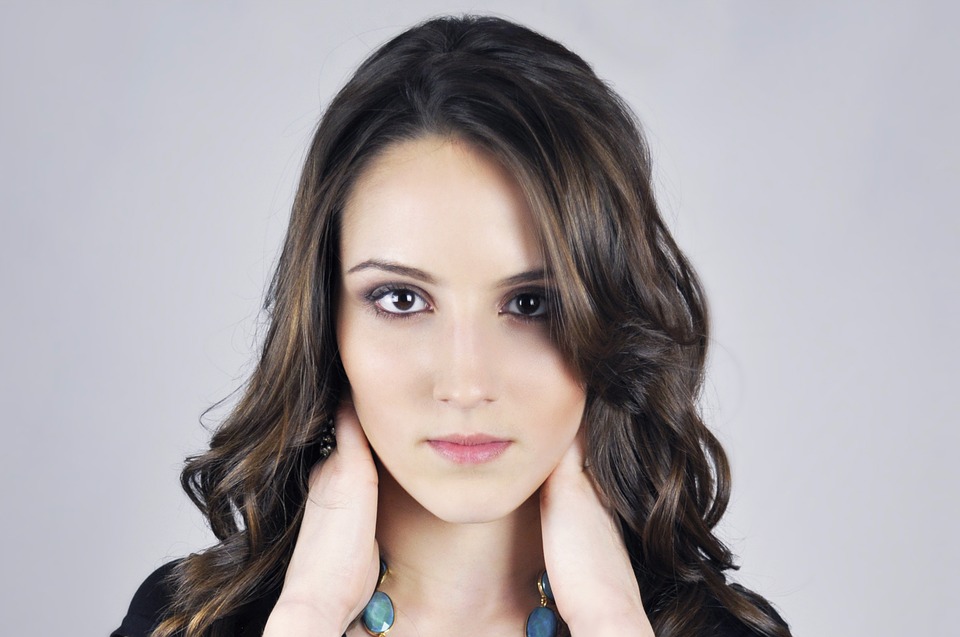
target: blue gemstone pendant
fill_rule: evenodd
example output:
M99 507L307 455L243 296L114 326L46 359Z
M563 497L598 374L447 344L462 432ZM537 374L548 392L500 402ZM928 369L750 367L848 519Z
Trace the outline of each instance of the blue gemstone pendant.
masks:
M525 627L525 637L556 637L558 626L558 621L557 614L552 609L542 606L534 609L528 617Z
M524 637L555 637L558 631L559 619L557 613L546 605L550 602L554 602L552 591L546 571L543 571L537 581L538 591L541 597L541 605L533 610L529 615L525 627Z
M393 625L395 620L395 611L392 601L388 595L380 591L375 591L373 595L364 610L362 618L365 629L372 635L381 636L387 633Z
M559 615L547 604L554 602L553 596L547 573L543 571L537 581L537 585L540 596L540 606L536 607L528 616L525 626L524 637L556 637L559 626ZM367 632L375 637L383 637L394 625L396 614L392 599L385 593L377 589L364 609L362 616L362 622ZM388 572L387 564L381 558L378 588L382 584Z

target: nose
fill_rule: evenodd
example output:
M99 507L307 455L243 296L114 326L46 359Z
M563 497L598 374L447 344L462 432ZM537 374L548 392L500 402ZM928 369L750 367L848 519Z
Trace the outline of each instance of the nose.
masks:
M436 351L433 396L439 402L462 409L471 409L496 400L498 391L498 372L497 361L500 357L496 349L495 326L484 325L482 321L460 317L453 319L446 324L434 345Z

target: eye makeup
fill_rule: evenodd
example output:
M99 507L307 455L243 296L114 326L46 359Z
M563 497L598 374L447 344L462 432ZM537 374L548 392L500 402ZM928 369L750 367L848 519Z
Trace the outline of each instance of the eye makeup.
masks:
M365 306L378 316L389 319L408 319L423 313L433 311L433 306L426 300L426 295L415 287L405 283L388 283L376 286L362 295ZM415 308L419 302L423 306L411 311L392 311L385 308L381 305L382 301L392 295L398 296L402 295L412 297L411 301ZM400 299L392 301L395 303Z
M509 315L512 319L527 323L533 323L545 321L550 317L551 311L549 296L544 288L524 288L511 292L499 313ZM532 313L524 313L522 309L530 309ZM508 308L515 307L516 311Z
M378 317L389 319L408 319L427 313L431 313L435 310L426 293L410 283L393 282L376 285L360 295L364 306ZM550 317L551 311L550 296L545 289L538 287L528 287L512 291L504 299L498 311L498 315L508 315L511 319L526 323L533 323L545 321ZM383 303L409 305L407 309L401 308L395 311L385 307Z

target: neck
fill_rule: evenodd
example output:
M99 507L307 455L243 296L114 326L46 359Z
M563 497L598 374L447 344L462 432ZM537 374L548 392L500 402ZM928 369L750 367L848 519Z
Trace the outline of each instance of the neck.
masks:
M508 516L495 521L467 524L452 523L437 518L406 493L381 466L377 529L380 550L390 572L380 588L394 599L398 615L396 629L402 629L401 623L408 623L422 635L441 634L497 634L500 625L505 633L515 635L521 631L527 615L539 602L536 580L544 566L538 500L536 494ZM396 635L406 634L408 630L399 630Z

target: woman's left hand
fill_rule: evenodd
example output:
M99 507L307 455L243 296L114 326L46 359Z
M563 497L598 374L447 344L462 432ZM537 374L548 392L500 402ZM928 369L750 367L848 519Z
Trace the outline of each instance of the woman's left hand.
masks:
M643 608L640 592L627 550L615 519L601 501L591 478L584 469L584 443L579 433L558 465L540 489L540 506L545 564L558 611L570 629L572 637L616 635L654 635L653 630Z

